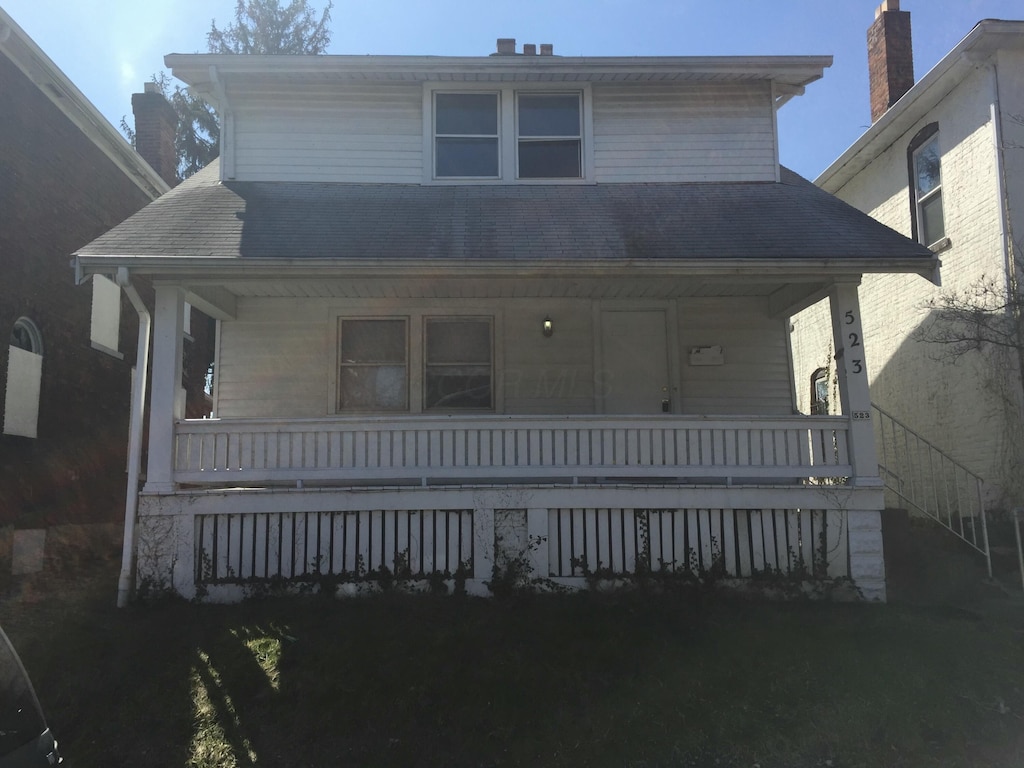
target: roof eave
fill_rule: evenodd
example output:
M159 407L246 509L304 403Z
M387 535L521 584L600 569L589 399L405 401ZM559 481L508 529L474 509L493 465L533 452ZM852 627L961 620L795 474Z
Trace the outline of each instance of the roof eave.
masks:
M0 7L0 49L37 88L100 150L149 197L155 199L171 188L131 146L45 53L4 10Z
M980 58L986 57L1009 41L1020 46L1024 21L982 20L963 39L874 123L846 150L813 181L824 190L834 193L890 146L894 139L908 130L949 93L976 67Z
M917 274L935 282L940 264L937 256L931 258L911 257L856 259L849 258L789 259L718 258L714 259L596 260L585 265L576 260L536 259L497 263L485 260L460 260L454 259L381 261L377 260L297 259L261 259L77 254L73 262L81 280L95 274L113 274L119 267L154 278L201 280L269 280L367 276L400 275L407 276L435 276L449 271L463 276L516 277L593 274L609 275L636 274L639 269L646 275L688 275L710 277L790 278L802 282L812 279L852 279L866 273L890 273Z
M499 56L469 57L425 56L353 56L349 55L291 56L248 56L213 54L167 54L165 63L176 77L193 87L202 88L210 82L211 66L220 76L259 75L329 75L367 79L367 73L392 83L396 77L406 81L431 80L440 76L457 81L464 77L470 79L485 73L513 80L538 75L571 77L577 81L605 79L610 75L635 76L654 75L725 80L732 79L743 80L758 79L777 82L794 87L803 87L822 77L824 69L832 65L832 56L625 57Z

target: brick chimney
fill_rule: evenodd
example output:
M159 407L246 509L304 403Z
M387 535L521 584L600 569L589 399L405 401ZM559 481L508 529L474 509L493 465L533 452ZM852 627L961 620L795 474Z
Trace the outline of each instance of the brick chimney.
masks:
M871 116L873 124L914 85L914 80L910 12L899 10L899 0L884 0L876 10L875 20L868 30L867 37Z
M143 93L132 94L132 105L135 118L135 142L136 150L149 165L172 187L180 182L177 176L177 157L175 149L175 136L178 117L174 109L163 95L156 83L147 82Z

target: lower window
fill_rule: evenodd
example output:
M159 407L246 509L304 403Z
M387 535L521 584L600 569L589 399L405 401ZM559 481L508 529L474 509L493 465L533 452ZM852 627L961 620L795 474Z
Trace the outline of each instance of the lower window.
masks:
M493 380L493 324L491 318L461 317L414 317L408 318L339 318L339 362L336 409L341 412L493 410L494 405ZM410 371L410 339L422 338L422 370Z
M408 410L408 321L404 319L389 319L342 319L339 323L340 349L340 362L337 409L343 411Z
M492 327L489 319L458 318L426 318L424 327L425 359L423 403L424 409L489 409L493 408L492 385Z

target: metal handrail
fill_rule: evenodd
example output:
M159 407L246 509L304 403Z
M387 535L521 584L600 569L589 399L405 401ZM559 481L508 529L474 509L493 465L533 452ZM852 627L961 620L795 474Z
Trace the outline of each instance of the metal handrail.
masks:
M871 404L877 415L876 439L880 445L879 470L886 488L913 509L937 522L985 557L989 578L993 576L983 489L983 479L877 405ZM980 519L980 538L977 524Z

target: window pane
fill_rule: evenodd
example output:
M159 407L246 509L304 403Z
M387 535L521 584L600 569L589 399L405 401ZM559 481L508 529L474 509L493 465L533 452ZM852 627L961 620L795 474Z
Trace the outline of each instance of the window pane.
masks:
M437 138L436 143L436 176L441 177L498 177L498 139L444 138Z
M436 94L435 134L440 135L497 135L497 94Z
M424 407L444 409L449 408L473 408L486 409L492 407L491 396L491 378L489 366L427 366L425 381Z
M569 141L531 141L519 143L519 178L581 178L580 145L579 139Z
M941 193L936 193L926 201L922 202L919 207L922 238L925 245L932 245L944 237L944 222Z
M339 409L370 410L405 410L407 402L406 371L405 366L345 366L341 368L340 381Z
M487 409L492 407L492 367L491 322L484 320L434 320L426 321L424 396L424 408L454 409L463 408Z
M933 141L918 151L915 159L916 179L918 198L926 194L939 186L941 182L940 173L940 161L937 141Z
M565 136L578 137L580 133L579 96L574 94L564 95L521 95L518 100L518 126L519 136Z
M484 363L490 366L491 356L490 322L478 320L460 321L428 321L426 331L426 364Z
M405 320L342 320L341 357L342 363L370 363L391 362L406 363L406 354Z

